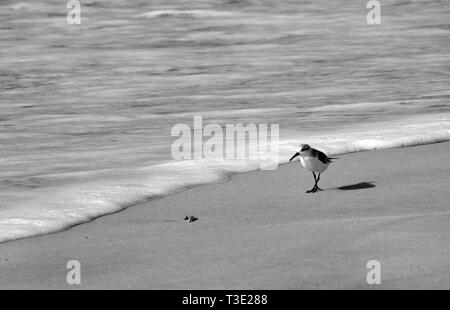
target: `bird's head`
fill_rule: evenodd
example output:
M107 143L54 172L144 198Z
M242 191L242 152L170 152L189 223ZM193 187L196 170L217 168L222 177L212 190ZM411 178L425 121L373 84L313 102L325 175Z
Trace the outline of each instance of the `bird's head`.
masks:
M290 161L291 161L296 157L300 155L301 156L308 154L311 150L311 147L307 144L301 144L300 147L299 151L294 154L291 158Z
M308 152L312 149L311 148L308 144L304 144L300 145L300 154L307 152Z

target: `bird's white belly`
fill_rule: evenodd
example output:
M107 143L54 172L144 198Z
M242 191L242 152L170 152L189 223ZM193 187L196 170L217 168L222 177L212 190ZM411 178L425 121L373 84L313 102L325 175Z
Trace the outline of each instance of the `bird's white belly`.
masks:
M301 164L306 168L311 171L318 172L320 173L326 170L329 164L330 163L324 163L320 161L317 157L307 156L301 156L300 159Z

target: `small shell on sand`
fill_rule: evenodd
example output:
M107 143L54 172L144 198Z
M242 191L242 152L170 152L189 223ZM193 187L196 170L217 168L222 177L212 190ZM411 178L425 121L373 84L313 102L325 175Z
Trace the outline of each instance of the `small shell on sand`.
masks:
M185 221L188 223L194 222L194 221L198 220L198 218L194 216L187 216L184 218L184 222Z

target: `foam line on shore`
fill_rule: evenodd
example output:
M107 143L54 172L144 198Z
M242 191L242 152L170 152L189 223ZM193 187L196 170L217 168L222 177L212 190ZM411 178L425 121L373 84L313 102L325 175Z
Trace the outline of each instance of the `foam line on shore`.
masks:
M3 207L0 211L0 242L55 232L90 221L104 215L114 213L152 198L164 196L193 186L223 181L231 174L246 172L259 169L261 165L257 159L239 160L199 160L172 162L151 166L115 171L114 175L98 177L82 183L51 186L34 189L32 198L12 207ZM313 135L304 133L280 141L280 163L286 163L292 154L298 150L298 144L307 143L332 155L363 151L402 147L450 141L450 115L439 114L416 117L383 123L369 124L356 128L351 128L335 133Z

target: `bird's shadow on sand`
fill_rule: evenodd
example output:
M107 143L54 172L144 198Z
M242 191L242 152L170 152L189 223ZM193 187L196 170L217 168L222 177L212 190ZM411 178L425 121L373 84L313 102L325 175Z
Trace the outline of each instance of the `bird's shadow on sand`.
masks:
M355 190L371 188L375 187L377 185L371 184L375 182L373 181L369 182L362 182L354 184L339 187L336 189L343 190Z

